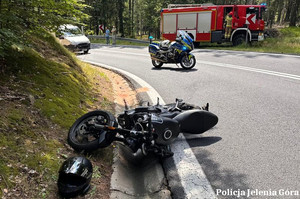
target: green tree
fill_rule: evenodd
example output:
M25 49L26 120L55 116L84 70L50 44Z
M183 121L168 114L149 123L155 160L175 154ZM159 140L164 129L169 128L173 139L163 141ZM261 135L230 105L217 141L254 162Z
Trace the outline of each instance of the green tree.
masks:
M14 44L25 44L28 35L34 33L39 33L45 30L48 31L53 31L57 30L58 26L68 23L78 23L82 20L88 16L82 13L85 6L80 0L8 0L4 1L0 0L0 57L5 55L6 49L10 47Z
M118 20L117 25L118 23L117 30L118 28L121 35L121 37L122 37L126 36L124 34L124 24L123 15L125 6L124 4L124 0L117 0L118 16Z
M290 20L289 26L296 26L297 20L299 16L299 10L300 0L292 0L292 4L291 2L292 7L291 11Z

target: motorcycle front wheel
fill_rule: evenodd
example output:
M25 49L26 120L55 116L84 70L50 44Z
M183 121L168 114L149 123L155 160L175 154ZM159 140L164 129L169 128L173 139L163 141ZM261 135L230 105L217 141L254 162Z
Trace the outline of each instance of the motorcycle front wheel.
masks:
M96 130L91 128L91 124L95 124L113 126L115 125L115 120L114 116L110 113L105 111L97 110L85 114L75 121L75 122L71 127L68 134L68 142L71 147L76 151L84 151L89 152L95 150L99 148L103 148L109 146L113 142L115 135L104 130Z
M186 55L182 57L180 61L180 64L182 68L187 69L191 69L195 66L196 62L196 60L194 56L192 54L192 58L191 56L190 60L188 56L190 55Z
M155 68L162 68L160 67L164 64L161 62L156 60L152 60L152 63Z

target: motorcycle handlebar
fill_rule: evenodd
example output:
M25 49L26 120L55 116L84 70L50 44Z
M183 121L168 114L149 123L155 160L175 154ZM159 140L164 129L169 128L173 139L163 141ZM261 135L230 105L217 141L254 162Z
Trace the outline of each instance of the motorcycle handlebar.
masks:
M113 132L115 132L119 133L123 135L129 135L131 133L138 135L143 134L145 133L142 131L138 131L125 129L109 126L97 124L93 124L93 127L97 130L105 130Z

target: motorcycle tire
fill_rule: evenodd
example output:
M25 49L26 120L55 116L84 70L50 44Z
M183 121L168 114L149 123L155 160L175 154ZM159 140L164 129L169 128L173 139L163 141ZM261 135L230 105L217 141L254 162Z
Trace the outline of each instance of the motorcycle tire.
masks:
M87 132L86 123L92 120L96 119L100 116L104 117L105 122L100 123L98 124L112 126L117 126L117 124L114 116L110 113L105 111L97 110L95 111L89 112L77 119L71 127L68 134L68 142L71 147L76 151L83 151L90 152L95 150L99 148L104 148L108 146L113 142L115 135L114 133L108 133L104 131L97 133L98 137L94 135L97 135L95 134L91 135L87 134L81 134ZM105 138L100 144L99 142L99 138L102 133L107 133L105 134Z
M156 60L152 60L152 65L156 68L162 68L160 67L164 64L161 62Z
M180 61L180 64L182 68L187 69L191 69L195 66L196 62L196 60L194 56L193 55L189 61L188 59L188 55L186 55L182 57Z

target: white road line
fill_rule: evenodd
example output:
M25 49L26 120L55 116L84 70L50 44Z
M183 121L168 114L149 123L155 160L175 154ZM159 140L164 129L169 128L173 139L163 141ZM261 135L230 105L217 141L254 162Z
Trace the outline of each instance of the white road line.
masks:
M173 159L177 169L178 174L180 178L182 186L184 189L187 199L216 199L217 197L211 185L202 169L201 165L200 165L190 147L185 138L183 134L180 134L178 138L181 138L180 141L175 141L171 146L172 152L174 152Z
M254 68L237 65L231 64L222 63L206 61L201 60L197 59L197 63L199 63L216 66L221 67L236 69L241 70L248 71L265 74L269 75L282 77L291 79L300 80L300 76L291 74L278 72L274 71L267 70ZM148 57L150 56L145 54L139 53L124 52L112 50L103 50L98 49L96 50L107 52L117 53L124 54L139 56L144 56Z
M184 191L185 189L186 199L215 199L217 198L212 188L210 183L207 178L195 156L185 138L181 133L179 137L182 140L175 142L172 146L172 150L174 153L173 159L175 163ZM152 101L152 105L156 103L157 97L159 97L161 104L166 104L162 98L159 94L153 87L143 80L135 75L128 72L108 65L90 61L88 61L83 58L82 60L89 63L100 66L120 72L136 81L140 86L149 88L148 89L147 93Z
M272 53L257 52L243 51L226 50L215 50L203 49L207 52L213 52L228 53L228 52L233 53L236 55L243 55L247 54L248 55L257 54L259 53L261 55L276 56L287 57L300 58L300 56L298 55L288 54ZM203 52L200 50L195 50L194 52L199 53Z
M198 64L199 63L210 65L223 67L227 68L231 68L248 71L260 73L276 76L278 76L293 79L300 80L300 76L299 75L295 75L286 73L284 73L273 71L248 67L236 65L223 63L211 62L207 61L197 60Z

